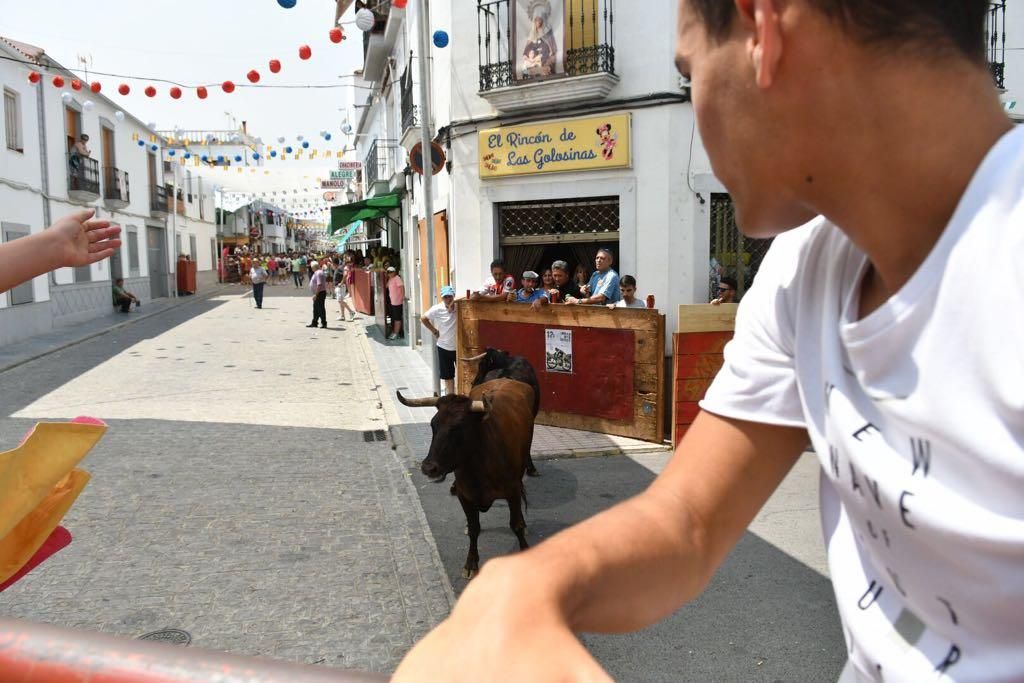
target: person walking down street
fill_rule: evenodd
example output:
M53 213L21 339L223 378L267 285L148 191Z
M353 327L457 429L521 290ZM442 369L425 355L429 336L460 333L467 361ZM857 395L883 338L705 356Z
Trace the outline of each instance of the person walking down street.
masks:
M611 267L614 261L614 257L610 249L598 249L595 259L596 270L591 276L589 283L581 288L581 297L569 297L566 303L588 305L613 304L619 301L621 294L619 288L619 276Z
M326 273L319 265L316 261L311 261L310 266L313 270L313 274L309 282L309 289L312 295L313 305L313 318L311 323L307 327L314 328L318 326L318 320L321 327L327 329L327 323L325 302L327 296L328 284Z
M455 290L450 284L441 288L441 303L435 305L426 311L421 318L421 322L436 338L439 372L445 388L445 395L451 395L455 394L456 327Z
M269 277L267 269L261 264L259 260L254 260L249 273L249 277L252 285L252 293L257 309L262 309L262 305L265 285Z
M342 267L337 270L335 276L335 297L339 305L339 316L336 320L349 322L354 321L357 317L356 312L352 306L349 298L350 294L350 281L354 283L354 264L349 261Z
M299 256L295 256L290 263L294 285L297 289L303 285L303 270L304 268L302 260Z
M404 282L394 266L387 267L387 280L386 285L392 320L392 329L387 339L392 340L404 335L402 333L405 291Z

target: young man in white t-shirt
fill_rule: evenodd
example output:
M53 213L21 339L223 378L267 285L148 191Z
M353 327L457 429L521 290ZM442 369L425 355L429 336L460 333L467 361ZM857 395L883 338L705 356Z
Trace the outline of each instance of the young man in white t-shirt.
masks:
M488 678L497 666L506 680L608 680L574 632L623 632L649 626L698 594L811 440L821 463L821 510L830 570L849 654L843 681L1024 681L1024 238L1024 129L1014 130L1002 109L984 55L986 0L681 0L676 64L691 83L694 110L715 175L730 191L745 235L777 238L741 305L725 363L671 462L647 491L526 551L490 561L462 595L450 618L419 643L395 673L394 681ZM986 295L975 292L979 264L984 264Z
M455 299L455 290L451 285L441 287L441 293L442 302L433 306L425 312L421 318L422 323L437 339L437 350L440 375L440 379L444 381L445 395L452 395L456 392L454 387L456 352L456 327L457 317L454 303Z

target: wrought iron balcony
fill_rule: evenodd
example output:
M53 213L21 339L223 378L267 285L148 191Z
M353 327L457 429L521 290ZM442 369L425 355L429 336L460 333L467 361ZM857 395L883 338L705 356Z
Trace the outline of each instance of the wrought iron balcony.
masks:
M377 139L371 146L364 163L367 196L372 196L381 192L386 192L391 176L395 173L397 150L401 148L395 140ZM378 184L383 184L383 187L378 187Z
M168 198L168 194L165 186L161 185L151 185L150 190L150 208L151 214L155 217L166 217L169 213Z
M129 178L127 172L118 169L114 167L104 167L104 189L103 196L106 204L113 208L124 208L130 204L130 195Z
M988 13L986 19L986 49L988 62L996 87L1001 90L1005 89L1005 69L1006 23L1005 17L1006 7L1006 0L997 0L989 3Z
M69 198L80 201L94 201L100 197L100 174L98 161L89 157L83 156L70 151L67 156L68 162L68 192Z
M552 0L548 2L518 3L507 0L478 0L478 55L481 92L557 78L603 73L615 74L614 25L613 0ZM526 11L531 11L533 16L525 16Z

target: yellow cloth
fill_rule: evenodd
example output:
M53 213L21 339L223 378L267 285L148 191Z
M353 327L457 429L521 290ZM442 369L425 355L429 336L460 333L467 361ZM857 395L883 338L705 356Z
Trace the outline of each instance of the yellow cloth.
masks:
M16 449L0 453L0 583L4 582L24 566L51 534L89 480L89 475L76 467L105 433L106 425L71 423L39 423Z

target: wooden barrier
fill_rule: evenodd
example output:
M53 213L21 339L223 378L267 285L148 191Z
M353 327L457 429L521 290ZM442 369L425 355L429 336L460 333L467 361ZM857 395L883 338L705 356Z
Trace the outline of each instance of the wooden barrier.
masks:
M374 315L374 299L373 280L375 273L357 268L355 272L355 281L352 287L352 297L354 306L356 311L365 315Z
M680 305L677 331L673 340L673 406L672 441L674 446L678 445L699 412L699 405L712 381L724 363L724 347L733 337L737 304L724 304L719 306L701 305Z
M525 304L510 304L461 300L457 302L458 326L457 357L466 358L480 354L490 347L526 357L535 368L541 389L541 409L536 423L561 427L630 437L659 443L663 441L665 320L658 311L643 309L611 309L601 306L552 305L536 310ZM468 393L476 373L476 366L459 362L457 379L459 393Z

